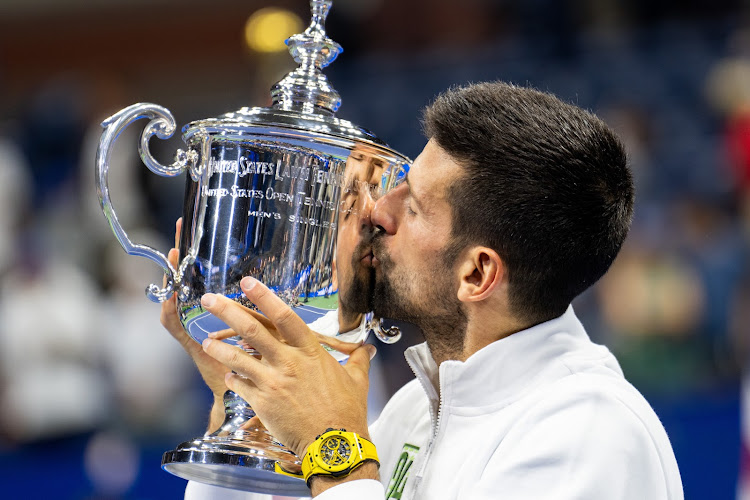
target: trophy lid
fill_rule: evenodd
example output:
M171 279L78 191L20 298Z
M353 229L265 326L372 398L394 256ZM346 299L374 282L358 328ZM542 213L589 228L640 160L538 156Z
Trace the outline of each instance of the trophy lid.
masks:
M348 121L333 116L341 104L340 95L330 84L321 70L335 60L344 49L325 34L324 24L333 0L311 0L312 19L308 28L302 33L294 35L286 40L290 53L299 66L271 87L272 106L268 107L247 107L212 118L191 122L183 128L183 138L186 142L197 134L201 136L224 136L263 135L294 138L301 142L325 143L349 148L354 142L367 144L384 153L392 154L399 159L410 161L393 150L373 133Z

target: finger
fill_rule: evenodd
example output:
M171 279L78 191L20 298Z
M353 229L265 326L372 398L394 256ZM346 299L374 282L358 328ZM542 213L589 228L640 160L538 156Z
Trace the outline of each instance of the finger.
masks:
M172 294L167 301L162 303L161 312L161 322L165 327L169 329L175 326L180 321L177 312L176 301L175 294ZM170 263L174 266L179 254L176 249L172 248L169 252L167 257ZM163 280L163 287L167 287L167 277L165 273Z
M265 428L257 415L250 418L250 419L240 426L240 430L265 430Z
M277 337L274 333L275 328L272 322L262 314L243 305L235 302L246 314L250 315L264 327ZM213 333L219 333L218 331ZM228 331L233 331L232 329Z
M318 342L322 344L326 345L336 350L345 354L350 354L356 349L361 346L362 346L363 342L348 342L342 341L335 337L327 336L317 332L313 332Z
M275 327L271 321L262 314L239 303L235 302L245 313L250 315L254 317L260 324L274 334Z
M286 303L263 284L251 277L244 277L240 283L241 287L248 299L252 301L263 314L274 324L280 335L289 345L300 347L319 344L316 337L310 334L310 330L307 325Z
M365 344L353 351L344 367L355 382L360 383L369 384L368 372L369 373L371 359L373 358L377 351L375 347L371 344Z
M178 328L182 329L177 312L175 295L173 294L169 299L161 304L160 320L163 326L172 333L177 331Z
M177 308L176 299L176 294L172 294L166 301L161 304L160 317L160 322L170 334L174 338L184 347L191 356L200 351L200 347L186 332L180 320Z
M218 340L225 340L229 338L237 336L237 334L234 330L230 329L224 329L222 330L208 333L208 337Z
M253 417L247 422L249 423L254 427L261 430L266 430L265 426L257 415Z
M163 326L171 332L177 328L181 328L181 326L177 312L175 293L173 294L161 305L160 320ZM168 252L168 259L174 266L177 259L177 250L173 248ZM163 287L167 287L167 277L165 273L163 280Z
M227 367L250 380L261 380L268 375L267 370L258 360L238 347L219 341L208 338L203 341L202 346L204 352ZM227 375L226 380L228 386L237 384L240 382Z
M167 259L172 266L175 267L177 266L177 262L179 255L179 253L176 248L171 248L167 255ZM163 277L163 287L167 287L167 274L165 273Z
M273 323L265 316L259 312L251 309L241 304L238 304L242 307L260 323L275 336L278 337L275 333L275 327Z
M175 245L174 243L175 248L179 248L179 241L181 236L182 226L182 221L183 221L182 217L181 217L177 219L176 223L175 240Z
M168 259L171 264L176 267L178 263L179 253L179 252L176 248L172 248L168 253Z
M218 340L225 340L240 337L234 330L230 329L226 329L222 330L208 333L208 337ZM283 339L279 339L275 334L274 336L280 342L285 344L287 342ZM244 344L248 344L244 339L240 341ZM340 351L348 354L350 351ZM273 335L276 330L269 332ZM254 347L249 345L248 345L248 347ZM358 343L355 347L359 345Z
M246 342L260 353L270 359L282 344L272 335L254 315L248 313L248 309L234 301L223 296L209 293L204 295L201 300L201 305L212 314L223 321Z
M225 375L224 382L226 387L238 395L252 408L255 400L255 397L259 390L258 386L250 379L236 373L229 372ZM241 430L254 431L266 431L265 426L261 423L260 418L256 415L251 418L239 427Z

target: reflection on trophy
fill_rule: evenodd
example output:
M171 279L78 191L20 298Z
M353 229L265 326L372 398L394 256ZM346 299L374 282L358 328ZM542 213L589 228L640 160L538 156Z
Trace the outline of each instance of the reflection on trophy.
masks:
M147 297L161 303L176 293L178 310L184 328L195 341L202 342L210 332L227 328L225 324L201 308L200 297L206 293L222 294L252 308L238 286L242 277L250 275L265 283L289 304L314 330L350 341L362 340L371 330L384 342L394 342L400 334L396 328L386 329L369 312L366 297L373 278L362 260L366 260L362 218L368 216L374 199L392 187L407 172L410 160L390 148L370 132L334 116L341 100L320 70L335 60L342 48L325 35L324 23L332 1L312 0L312 23L303 33L290 37L286 44L299 66L271 88L273 106L266 108L245 108L213 118L192 122L184 127L182 137L188 148L177 151L174 163L162 166L148 151L151 136L166 139L175 132L175 121L168 109L152 104L135 104L106 119L97 156L96 180L101 206L117 238L128 254L150 258L165 270L166 286L148 285ZM305 495L310 493L300 477L300 459L262 429L247 427L253 410L231 390L225 396L226 420L218 432L184 443L163 455L163 469L184 478L237 489L283 495ZM110 200L107 176L112 145L123 130L139 118L149 118L140 140L139 151L145 166L161 176L175 176L188 171L178 266L174 268L163 254L152 248L131 242L119 222Z

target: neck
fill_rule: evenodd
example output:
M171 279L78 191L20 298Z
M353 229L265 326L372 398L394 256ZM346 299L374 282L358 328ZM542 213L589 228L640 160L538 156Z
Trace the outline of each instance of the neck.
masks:
M493 310L490 314L483 314L481 310L473 313L469 313L464 324L459 321L452 322L448 320L445 324L463 327L460 331L456 328L443 328L439 330L422 329L433 358L438 366L444 361L449 360L465 361L476 352L494 342L531 327L536 323L522 321L512 316L499 314Z
M353 330L359 326L362 320L362 314L346 310L346 308L340 306L338 310L339 333L344 333Z
M447 346L441 342L427 338L426 342L430 349L430 352L438 368L444 361L453 360L465 361L469 357L464 353L463 349L456 349L451 346Z

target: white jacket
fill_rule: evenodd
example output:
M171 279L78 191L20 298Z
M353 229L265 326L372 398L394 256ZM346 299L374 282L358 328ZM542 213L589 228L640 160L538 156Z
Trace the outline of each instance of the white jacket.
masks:
M475 353L466 362L446 361L437 369L425 343L406 350L407 361L418 377L393 395L370 431L381 461L381 482L369 480L353 481L327 490L316 500L449 499L475 500L490 499L548 499L677 500L683 498L681 481L676 461L664 428L643 396L625 380L619 365L607 348L592 343L571 307L563 316L504 338ZM227 498L225 489L190 483L185 499ZM246 499L268 498L261 495L245 494Z

